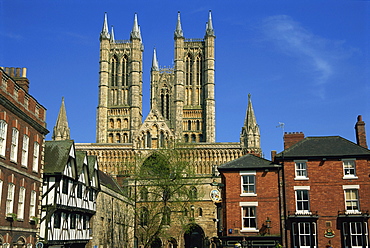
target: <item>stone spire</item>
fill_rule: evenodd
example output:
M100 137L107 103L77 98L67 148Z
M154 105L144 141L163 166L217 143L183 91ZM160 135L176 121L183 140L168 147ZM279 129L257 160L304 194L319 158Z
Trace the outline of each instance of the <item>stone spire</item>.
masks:
M240 140L243 151L244 154L248 153L252 153L256 155L261 156L262 155L262 151L260 145L260 132L259 127L257 123L253 108L250 94L248 94L248 105L245 119L240 138Z
M106 38L107 39L111 38L110 37L110 35L108 29L107 13L105 13L104 17L104 21L102 30L100 34L100 39Z
M211 9L209 12L209 16L208 21L206 25L206 35L210 36L214 36L214 31L213 27L212 18Z
M53 130L53 133L52 140L58 141L56 140L69 140L70 138L70 128L69 130L68 124L65 106L64 101L64 97L63 97L57 120Z
M180 12L178 12L177 24L176 29L174 34L176 38L183 38L183 33L181 25L180 14Z
M140 29L139 27L137 17L137 13L135 13L134 18L134 22L133 27L131 33L131 39L135 39L134 38L142 40L141 39Z
M114 29L112 25L111 30L110 40L113 44L115 42L114 33Z
M156 54L156 49L154 48L152 61L152 65L151 70L154 71L158 71L159 69L158 62Z

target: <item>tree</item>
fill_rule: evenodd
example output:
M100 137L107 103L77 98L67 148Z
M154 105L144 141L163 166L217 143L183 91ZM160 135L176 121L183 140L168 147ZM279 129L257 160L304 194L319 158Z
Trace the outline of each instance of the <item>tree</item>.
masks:
M130 175L127 179L127 184L131 189L131 198L135 202L136 222L135 235L139 243L145 248L159 246L159 237L171 240L171 226L176 226L178 231L178 227L184 228L190 222L194 220L188 214L190 207L192 201L196 200L200 193L195 189L199 179L196 176L194 167L191 162L186 159L182 155L184 151L177 149L165 149L161 150L157 150L150 154L142 155L136 158L134 163L131 164Z

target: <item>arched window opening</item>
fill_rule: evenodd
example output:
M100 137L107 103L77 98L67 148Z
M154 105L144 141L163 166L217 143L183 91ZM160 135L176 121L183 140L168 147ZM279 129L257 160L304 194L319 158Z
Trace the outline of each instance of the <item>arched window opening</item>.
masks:
M113 143L113 135L111 132L108 136L108 143Z
M118 132L116 135L116 143L121 143L121 136Z
M151 148L151 142L152 140L150 132L148 131L146 134L146 146L147 148Z
M198 216L201 217L203 216L203 211L201 207L198 209Z
M148 201L148 190L145 188L143 188L140 192L140 197L141 201Z
M122 85L124 86L128 86L129 71L128 70L128 56L126 55L123 56L122 65Z
M202 62L201 57L198 56L196 59L196 85L200 85L201 84L202 76Z
M191 122L192 121L188 120L188 129L190 132L191 128Z
M115 54L112 58L111 63L111 85L113 86L117 86L118 72L118 60Z
M123 135L123 143L128 143L128 135L129 134L125 133Z
M196 130L200 130L200 122L198 119L196 122Z
M190 199L193 200L197 199L197 188L194 186L192 186L190 190Z
M165 139L164 132L162 131L160 132L159 147L165 147Z
M189 142L189 135L187 134L184 135L184 140L186 143Z
M199 134L199 142L202 142L203 140L203 135L201 134Z
M126 117L123 121L123 127L124 129L128 129L128 120Z
M192 134L191 137L191 142L194 143L196 142L196 138L195 134Z
M121 129L121 119L117 119L117 128L120 129Z
M149 212L147 208L146 207L142 207L140 213L140 223L138 223L142 226L147 226L148 224Z
M110 124L110 128L114 128L114 120L112 119L109 120Z
M186 85L191 85L192 83L192 78L193 64L193 60L191 54L188 54L185 59L185 74L186 78L185 79Z

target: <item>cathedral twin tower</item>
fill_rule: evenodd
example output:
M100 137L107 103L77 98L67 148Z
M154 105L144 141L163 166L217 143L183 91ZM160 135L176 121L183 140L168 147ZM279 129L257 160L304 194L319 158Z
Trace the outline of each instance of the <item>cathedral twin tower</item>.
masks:
M214 95L215 49L215 36L212 21L211 11L209 14L204 38L190 39L184 37L179 12L174 33L174 68L159 68L155 50L154 49L151 71L150 113L142 123L142 78L143 48L141 33L136 14L129 40L115 40L113 28L109 31L106 13L102 30L100 34L100 57L99 102L97 113L97 143L129 143L133 144L134 149L167 147L175 142L188 143L198 143L202 142L215 143L215 99ZM243 127L241 143L245 145L248 134L247 127ZM258 146L259 146L259 132L258 125L254 123L252 136L258 136ZM258 134L255 133L257 127Z
M212 19L210 11L204 39L185 39L181 28L180 13L178 13L177 27L174 33L175 47L174 68L160 68L154 51L151 72L151 104L150 113L142 124L142 78L143 46L136 13L134 23L130 36L130 40L115 40L113 28L109 33L106 14L100 38L100 66L99 103L97 116L97 143L133 143L138 148L157 148L167 146L169 142L215 142L215 110L214 87L214 43L215 37L212 25Z

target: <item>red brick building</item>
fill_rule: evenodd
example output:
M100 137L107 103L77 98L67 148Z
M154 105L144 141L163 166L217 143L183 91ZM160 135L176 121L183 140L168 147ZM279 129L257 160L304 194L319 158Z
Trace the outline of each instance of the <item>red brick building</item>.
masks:
M39 203L42 169L42 157L44 138L48 132L46 128L45 118L46 110L43 106L39 104L35 98L28 94L29 82L26 76L26 68L0 68L0 75L1 79L0 84L0 246L5 247L11 247L18 245L17 247L34 247L36 242L37 225L39 214Z
M361 116L359 116L355 127L357 140L357 144L338 136L312 137L304 138L304 133L286 133L284 137L285 144L284 151L276 155L275 162L283 164L284 172L285 214L286 228L286 247L346 247L350 248L369 247L369 235L368 224L370 205L370 179L370 152L367 148L365 130Z
M274 247L281 242L280 207L280 198L279 181L281 166L252 154L247 155L222 165L218 167L224 186L222 190L222 206L223 218L221 219L223 230L221 239L223 247L233 247L237 246L250 247Z

